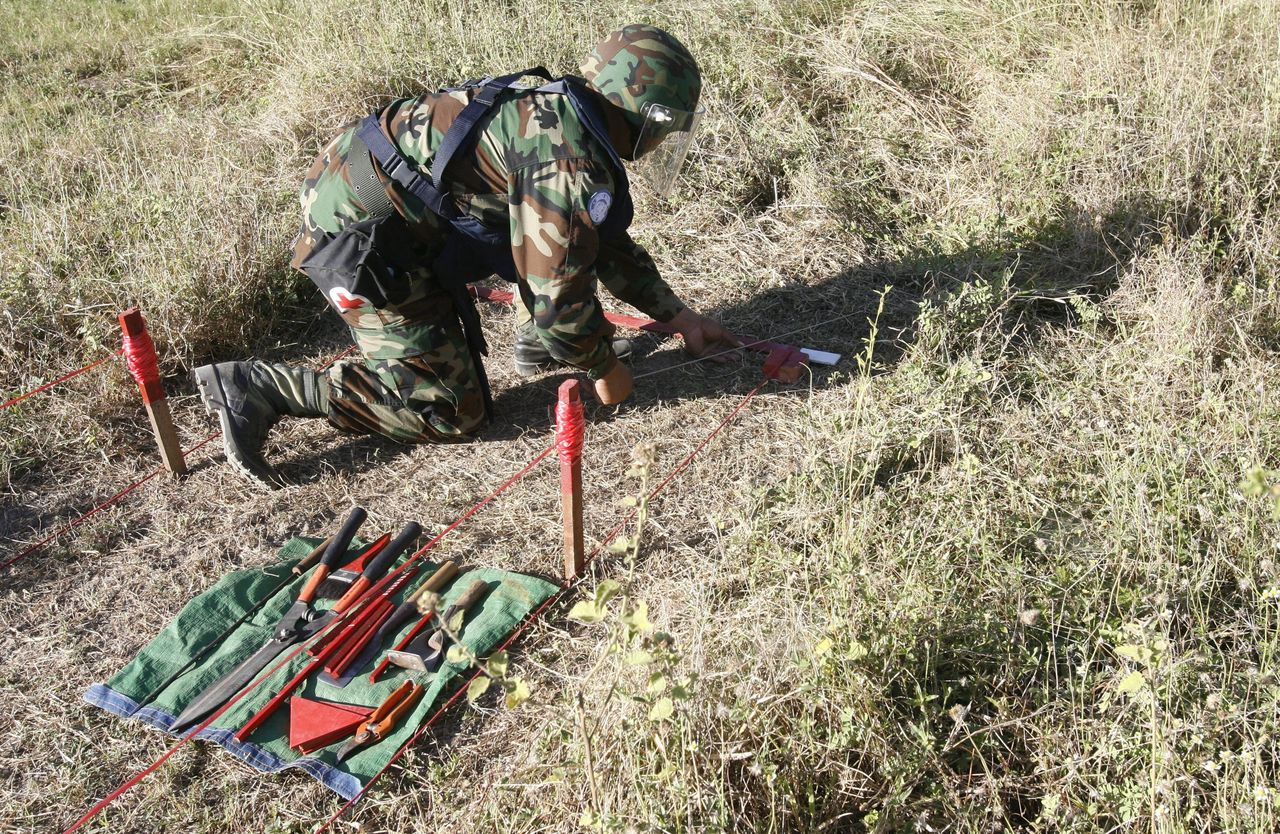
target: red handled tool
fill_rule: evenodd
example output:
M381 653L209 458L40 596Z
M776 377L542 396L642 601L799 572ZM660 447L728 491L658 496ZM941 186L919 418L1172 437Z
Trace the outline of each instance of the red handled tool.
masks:
M352 666L352 670L357 671L375 655L380 648L385 637L393 634L416 615L420 613L419 602L428 592L437 593L460 572L455 561L448 561L441 565L422 586L397 609L372 645L376 647L370 655ZM391 650L395 651L403 650L428 624L435 613L428 611ZM391 662L388 658L383 658L369 676L369 682L374 683Z
M489 586L484 580L475 580L468 588L465 593L442 614L436 628L430 635L422 634L412 640L401 650L387 652L390 662L403 668L423 672L436 672L446 660L448 648L454 640L446 628L447 624L458 614L464 614L485 595Z
M383 598L372 604L375 613L367 619L345 639L343 648L335 659L328 664L319 678L328 685L336 685L338 679L395 609L395 604Z
M366 721L361 724L354 737L341 746L336 753L336 761L342 762L359 749L377 742L384 738L396 725L403 716L409 712L425 692L425 685L406 680L401 686L391 693Z
M330 541L320 562L311 575L293 604L280 619L270 640L237 666L207 687L189 703L177 717L169 731L180 734L196 724L234 696L274 659L290 646L318 632L328 621L327 614L317 616L312 604L320 585L346 552L348 545L366 516L365 510L358 507L351 512L340 530Z
M421 526L411 521L382 552L372 561L346 594L330 609L307 621L303 632L293 642L309 638L323 629L359 600L370 585L383 575L390 566L413 542L421 532ZM242 742L274 713L284 701L292 690L312 671L327 662L343 648L343 640L330 640L317 656L235 734L236 739ZM239 683L235 691L245 684Z
M341 627L327 632L308 648L308 653L314 657L319 655L333 642L345 643L354 631L359 628L371 617L375 616L378 608L376 604L383 599L383 595L379 594L370 598L357 600L360 607ZM417 568L409 568L391 584L391 593L400 589L416 572ZM347 608L351 608L353 603L347 602Z
M318 588L316 599L337 599L342 597L366 567L370 559L374 558L390 542L391 532L383 534L370 543L351 560L340 569L332 572Z
M340 641L342 646L325 667L325 673L320 676L321 680L330 685L341 686L336 681L364 648L372 636L376 634L397 607L389 600L417 575L418 568L414 567L408 570L367 604L357 623L346 629Z

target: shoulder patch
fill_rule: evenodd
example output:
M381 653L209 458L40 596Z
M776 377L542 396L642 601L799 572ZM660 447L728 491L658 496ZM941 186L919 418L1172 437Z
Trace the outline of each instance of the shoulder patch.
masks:
M604 222L610 209L612 202L612 196L607 190L598 190L591 195L588 202L588 213L590 218L593 223L598 225Z

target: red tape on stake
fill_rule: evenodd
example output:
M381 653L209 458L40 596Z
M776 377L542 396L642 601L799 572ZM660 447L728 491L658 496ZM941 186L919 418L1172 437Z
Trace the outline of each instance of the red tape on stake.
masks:
M97 803L76 821L64 830L63 834L71 834L156 770L176 752L264 681L307 648L307 641L293 646L287 657L225 703L219 709L190 731L151 764L135 774ZM365 597L372 598L378 595L453 530L490 503L553 452L553 446L547 446L520 469L484 498L477 502L413 554L402 564L386 575L365 592ZM320 635L350 622L351 608L325 626ZM216 434L205 441L211 440Z
M155 346L147 331L145 321L138 307L133 307L119 314L118 318L122 329L123 349L128 369L141 390L143 402L147 404L166 398L161 383Z
M124 488L102 503L87 511L34 544L29 546L4 562L0 562L0 571L10 567L85 521L89 518L132 492L161 473L164 469L156 468L137 481ZM189 456L221 435L219 430L183 451L184 458ZM353 344L341 351L322 365L321 370L328 367L357 349ZM119 351L110 357L76 372L81 373L118 355L123 351ZM41 388L24 396L24 398L45 389ZM50 387L59 381L55 381L44 387Z
M317 828L314 834L323 834L353 805L365 795L379 778L399 760L436 721L464 696L471 682L485 672L478 667L469 678L462 683L446 701L429 716L355 796L348 800L327 820ZM766 383L762 382L744 396L729 414L650 491L648 498L653 499L675 479L730 423L762 389ZM494 653L507 649L549 610L553 604L562 599L574 583L566 578L559 590L551 595L536 609L530 613L494 651ZM587 563L594 561L640 511L636 507L615 525L587 558Z
M580 458L583 446L585 431L584 409L581 399L576 396L570 400L563 387L556 408L556 444L560 460L566 464L572 464Z
M568 580L578 577L584 565L583 498L581 456L585 433L584 411L581 396L581 383L575 379L565 381L560 387L556 411L556 445L561 463L562 516L564 539L564 577Z

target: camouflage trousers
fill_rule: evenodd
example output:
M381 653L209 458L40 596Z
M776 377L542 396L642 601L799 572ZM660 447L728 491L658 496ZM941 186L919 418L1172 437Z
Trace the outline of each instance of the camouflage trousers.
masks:
M481 382L458 321L440 323L429 348L417 355L387 359L344 359L317 373L325 390L317 405L315 396L308 397L296 367L257 363L256 383L274 389L273 401L283 404L284 412L300 416L323 416L339 430L357 434L378 434L404 443L455 442L465 439L483 426L486 418Z
M335 363L326 372L329 383L327 419L335 427L352 433L381 435L406 443L445 442L462 440L482 427L487 419L479 373L459 323L454 320L434 325L430 348L419 354L400 358L343 360Z
M293 265L310 276L351 331L363 358L336 362L323 373L328 382L326 417L333 426L352 433L382 435L401 442L414 443L458 441L479 430L486 423L486 380L468 343L462 317L479 324L465 290L445 288L432 265L438 253L413 235L399 214L350 224L334 235L305 225L295 244Z

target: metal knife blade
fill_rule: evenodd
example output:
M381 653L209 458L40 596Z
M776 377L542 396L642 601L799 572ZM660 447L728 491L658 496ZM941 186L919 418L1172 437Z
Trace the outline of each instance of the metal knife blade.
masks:
M182 734L209 715L253 680L255 676L288 647L297 643L296 639L280 640L274 637L253 654L206 688L178 715L170 729L173 733Z
M251 682L258 673L287 648L318 633L340 616L360 595L350 593L328 610L319 613L312 607L306 593L302 594L281 619L272 639L239 665L202 691L179 715L171 727L172 732L181 734L210 714ZM421 531L420 526L410 521L393 542L364 571L362 577L368 586L382 576L390 565ZM336 540L345 548L358 525L349 521Z

